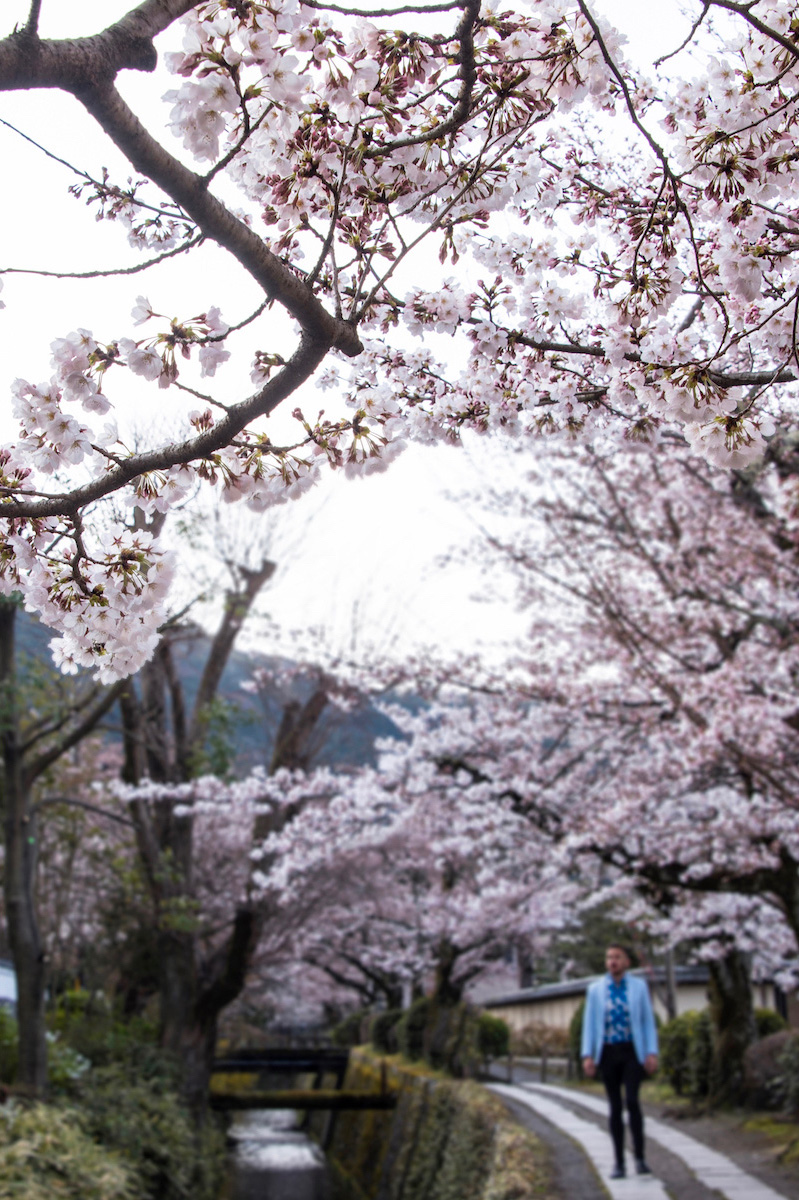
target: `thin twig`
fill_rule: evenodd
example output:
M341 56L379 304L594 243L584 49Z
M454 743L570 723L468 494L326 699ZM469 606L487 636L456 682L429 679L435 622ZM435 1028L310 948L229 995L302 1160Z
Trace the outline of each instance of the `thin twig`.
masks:
M0 118L0 125L4 126L21 137L43 153L47 157L63 166L89 183L99 188L108 187L89 174L51 151L8 121ZM160 216L167 216L173 219L182 219L188 221L179 205L174 205L174 211L170 212L167 208L151 205L138 199L134 196L130 196L130 203L139 208L156 213Z
M655 60L654 66L659 67L665 62L679 54L691 41L708 13L710 6L710 0L703 0L703 11L694 23L689 33L681 44L674 50L666 54Z
M112 276L131 275L142 272L166 260L186 252L200 245L204 240L204 235L201 234L180 246L164 252L156 257L130 267L88 271L84 272L62 272L11 267L5 268L0 268L0 275L7 274L23 274L62 279L89 279Z
M206 187L219 172L223 170L236 156L252 135L260 126L268 115L276 106L274 102L270 102L252 125L248 125L238 142L201 178Z
M450 0L446 3L427 6L408 5L392 8L367 9L359 8L354 9L334 4L325 3L321 0L301 0L302 6L324 11L330 11L357 17L379 17L399 15L406 13L430 13L443 12L464 7L463 0Z

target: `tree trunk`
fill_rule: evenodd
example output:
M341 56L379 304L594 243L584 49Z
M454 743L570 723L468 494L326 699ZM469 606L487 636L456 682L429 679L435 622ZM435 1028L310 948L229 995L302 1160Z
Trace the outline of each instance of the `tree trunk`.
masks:
M215 1050L219 1014L241 993L260 934L262 918L243 905L236 913L232 932L226 942L213 954L197 962L194 935L187 933L162 931L159 941L160 949L164 956L161 987L161 1045L180 1065L182 1095L198 1122L202 1123L207 1110L208 1089Z
M459 1004L463 998L464 982L453 980L453 972L460 954L448 939L442 939L437 948L435 973L433 989L431 999L445 1007L453 1007Z
M745 1050L757 1036L753 1009L748 958L740 951L733 948L723 958L710 963L709 1007L713 1028L713 1052L710 1074L709 1103L711 1107L740 1102L743 1094L743 1061Z
M18 1001L19 1054L17 1076L18 1086L33 1094L44 1094L47 1084L47 1055L45 1029L45 959L35 907L36 843L36 819L25 774L18 730L14 635L16 607L13 601L3 598L0 602L0 693L3 697L0 742L2 748L5 845L4 889L9 943L17 979Z

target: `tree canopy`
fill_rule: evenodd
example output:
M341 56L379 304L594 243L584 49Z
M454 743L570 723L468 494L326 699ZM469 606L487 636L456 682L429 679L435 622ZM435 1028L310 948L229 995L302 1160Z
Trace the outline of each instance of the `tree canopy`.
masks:
M469 2L356 9L312 0L282 2L146 0L97 34L58 40L46 37L47 5L34 0L27 21L0 41L0 90L59 89L73 95L133 166L129 181L77 171L73 188L99 217L119 223L152 266L213 241L258 284L264 300L246 320L261 338L248 396L205 390L235 350L235 334L216 306L167 318L154 298L137 296L128 329L53 331L51 379L16 381L13 402L20 435L2 450L2 586L19 590L61 635L57 653L63 666L91 665L107 680L136 669L153 651L169 585L171 561L147 523L209 480L256 512L308 488L325 464L357 472L384 465L409 441L457 440L465 429L503 429L526 438L555 429L586 437L662 437L671 428L713 462L739 467L762 453L776 423L791 421L798 305L794 171L799 15L785 0L705 0L649 77L625 56L623 38L583 0L538 0L516 11ZM174 394L183 432L135 445L126 431L121 373ZM309 419L299 411L295 443L275 446L263 420L313 377L345 398L340 414ZM164 122L136 116L117 84L121 72L154 73L160 54L176 79ZM268 313L278 305L295 322L293 344L273 334ZM138 521L120 520L117 496L134 506Z

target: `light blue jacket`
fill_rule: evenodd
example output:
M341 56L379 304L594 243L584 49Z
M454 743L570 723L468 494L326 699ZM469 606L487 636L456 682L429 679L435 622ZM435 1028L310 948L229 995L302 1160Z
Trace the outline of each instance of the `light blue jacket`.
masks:
M658 1053L658 1036L648 986L644 980L627 972L625 976L630 1014L632 1038L637 1058L642 1064L648 1055ZM582 1028L581 1057L590 1056L596 1062L600 1060L604 1039L605 1015L610 976L606 975L589 986Z

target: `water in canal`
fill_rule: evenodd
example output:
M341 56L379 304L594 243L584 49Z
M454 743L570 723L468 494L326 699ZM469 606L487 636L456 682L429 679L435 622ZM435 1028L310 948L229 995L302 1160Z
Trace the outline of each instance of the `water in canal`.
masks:
M259 1110L238 1113L227 1134L234 1144L232 1154L232 1200L329 1200L329 1187L325 1158L318 1146L298 1128L296 1113L289 1111Z

